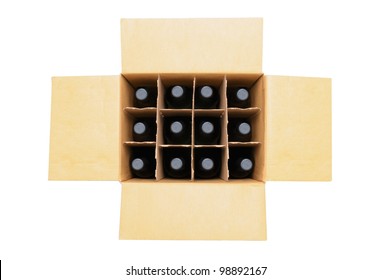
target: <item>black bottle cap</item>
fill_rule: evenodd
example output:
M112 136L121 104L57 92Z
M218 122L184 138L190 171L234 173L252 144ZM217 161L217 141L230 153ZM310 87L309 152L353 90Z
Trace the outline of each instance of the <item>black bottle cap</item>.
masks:
M141 134L145 133L146 129L146 125L142 122L137 122L136 124L135 122L133 129L135 134Z
M201 128L202 132L206 134L210 134L213 133L214 129L214 125L210 122L208 121L206 121L202 123Z
M236 96L238 100L244 101L248 100L249 96L249 92L245 88L241 88L236 92Z
M246 122L242 122L238 127L238 129L239 133L243 135L247 135L251 132L251 128L249 124Z
M212 97L213 93L213 89L209 86L203 86L200 91L202 97L207 99Z
M183 87L179 86L174 86L171 90L171 92L172 96L176 98L180 98L183 97L184 93L184 91Z
M139 88L138 90L137 88L135 95L136 95L136 99L143 101L147 99L148 95L148 93L146 89L144 88Z
M134 158L136 159L133 159L132 163L132 167L133 169L138 171L143 169L144 165L144 164L143 160L139 158Z
M182 123L178 121L174 121L170 126L170 131L175 134L178 134L182 132L183 130L183 125Z
M250 159L246 158L241 160L240 165L241 169L245 170L246 171L250 171L253 167L253 163Z
M212 159L210 158L206 158L202 160L201 165L204 170L208 170L208 171L213 169L214 167L214 163Z
M170 163L171 168L174 170L180 170L183 166L183 161L179 158L173 158Z

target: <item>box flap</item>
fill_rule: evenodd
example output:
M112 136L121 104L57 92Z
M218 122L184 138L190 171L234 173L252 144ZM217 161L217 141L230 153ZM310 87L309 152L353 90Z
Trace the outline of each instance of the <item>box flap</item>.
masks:
M266 102L265 167L266 180L273 180L324 181L331 180L331 159L332 155L331 138L331 79L323 78L293 77L283 76L263 76Z
M52 82L52 99L50 145L49 170L49 180L118 180L119 170L119 76L97 76L95 77L53 77Z
M120 228L120 239L165 239L176 240L191 239L214 240L266 240L265 191L264 183L249 179L230 183L222 180L197 181L187 183L183 181L177 182L170 181L148 182L141 180L133 180L122 183L122 198Z
M263 22L261 18L222 18L220 19L122 19L121 24L122 48L122 73L126 75L130 73L252 73L262 73L262 32Z

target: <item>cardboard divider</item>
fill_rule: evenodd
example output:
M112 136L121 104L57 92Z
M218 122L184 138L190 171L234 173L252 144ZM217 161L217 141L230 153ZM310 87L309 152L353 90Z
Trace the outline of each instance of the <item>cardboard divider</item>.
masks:
M164 100L163 98L165 90L161 78L161 76L158 76L157 85L158 91L157 100L157 104L156 121L157 125L156 154L155 152L156 160L156 180L160 180L160 179L164 178L164 173L162 161L162 151L159 147L159 145L163 144L163 123L160 111L164 106Z
M262 143L255 141L251 141L253 142L230 142L228 143L229 147L253 147L261 144Z
M261 112L262 109L259 107L251 107L249 108L229 108L227 109L229 118L234 117L238 117L242 118L251 117L256 114L260 112Z
M157 108L149 107L143 108L129 107L125 107L123 110L130 116L150 117L156 117Z
M191 116L192 114L192 109L159 109L160 115L164 117L177 116Z
M227 82L226 75L223 79L220 89L221 107L224 111L223 115L221 119L221 142L224 146L224 148L221 157L222 155L222 163L220 177L221 178L226 181L229 179L228 158L229 160L228 139L228 133L227 129L228 125L227 101Z
M194 174L195 176L194 167L194 151L195 139L194 128L195 110L195 99L196 81L196 77L194 77L193 80L192 99L192 106L191 125L191 181L194 181Z
M125 141L123 144L127 146L131 146L138 147L138 146L143 147L154 147L156 146L156 142L154 141L136 142L138 141Z

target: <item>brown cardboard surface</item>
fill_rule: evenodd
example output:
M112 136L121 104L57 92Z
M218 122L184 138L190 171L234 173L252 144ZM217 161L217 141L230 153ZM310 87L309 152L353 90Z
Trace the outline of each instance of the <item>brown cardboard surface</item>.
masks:
M331 180L331 84L331 79L323 78L291 77L284 76L264 76L264 81L266 100L265 166L266 180L315 180L326 181Z
M49 180L115 180L119 179L120 121L119 97L120 83L120 76L92 76L90 77L53 77L52 82L52 101L50 143Z
M261 18L222 18L220 19L121 19L122 73L126 75L130 73L262 73L262 32L263 22Z
M241 180L241 184L227 182L218 179L212 180L188 182L164 179L153 184L144 182L140 180L135 183L122 182L122 199L120 225L120 239L161 239L180 240L184 239L225 240L266 240L265 193L264 183L249 179Z

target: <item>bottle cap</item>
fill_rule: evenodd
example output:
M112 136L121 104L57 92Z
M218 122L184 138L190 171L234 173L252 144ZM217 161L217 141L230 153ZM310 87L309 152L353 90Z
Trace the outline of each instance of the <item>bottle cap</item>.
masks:
M250 125L246 122L242 122L238 127L239 133L243 135L246 135L250 133L251 129Z
M241 169L245 170L246 171L250 171L253 167L253 163L250 159L246 158L241 160L240 165Z
M238 99L242 101L246 101L249 97L249 93L248 90L244 89L246 88L243 88L239 89L236 93L237 100Z
M201 128L202 132L206 134L210 134L213 133L214 129L214 125L210 122L209 121L205 121L204 123L203 121Z
M211 98L213 94L213 89L209 86L203 86L200 91L202 97L207 98Z
M132 169L139 171L139 170L143 169L144 165L144 164L143 160L139 158L135 158L135 160L134 158L132 162L131 166L132 164Z
M144 88L139 88L138 90L137 88L135 95L136 95L136 99L143 101L147 99L148 95L148 93L146 89Z
M184 91L183 87L179 86L174 86L171 90L171 92L172 96L176 98L180 98L184 95Z
M204 158L201 163L201 165L204 170L208 170L208 171L213 169L214 165L214 163L212 159L210 158Z
M146 129L146 127L144 123L142 122L138 122L134 124L134 126L133 130L135 134L141 134L145 133Z
M183 125L182 123L178 121L174 121L170 126L170 129L172 133L178 134L182 132L183 130Z
M174 170L180 170L183 166L183 161L179 158L173 158L170 163L171 168Z

